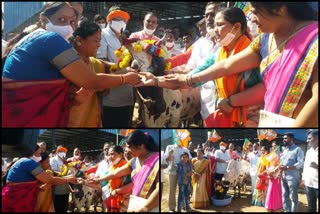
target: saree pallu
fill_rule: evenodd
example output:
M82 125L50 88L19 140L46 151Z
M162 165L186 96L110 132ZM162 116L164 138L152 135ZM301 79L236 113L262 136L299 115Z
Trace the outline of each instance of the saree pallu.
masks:
M138 196L143 198L147 198L148 194L149 195L153 185L156 180L156 178L159 173L159 153L156 152L147 159L140 170L138 172L134 169L131 174L133 184L132 195ZM133 160L137 162L137 159Z
M38 181L36 180L37 181L27 182L11 183L7 183L2 189L2 206L1 211L4 212L38 212L36 204L37 203L37 199L39 188Z
M207 172L203 173L208 167L209 165L209 160L205 159L200 160L192 159L192 163L194 166L194 170L198 173L202 173L199 178L197 181L195 175L192 176L192 185L193 189L191 200L193 208L204 208L209 206L209 199L206 186L207 178ZM209 171L211 170L206 170Z
M70 99L68 95L69 83L64 79L62 80L34 81L14 81L2 82L2 127L22 128L23 127L66 127L68 124L70 104Z
M72 127L77 128L81 127L94 128L98 128L102 127L101 114L101 105L99 96L97 92L92 90L84 89L89 91L81 96L86 98L85 99L82 103L78 104L72 106L70 110L70 114L68 127ZM105 68L103 63L97 59L91 56L90 61L88 67L92 73L104 73Z
M267 192L266 197L265 204L265 208L269 210L278 210L283 208L282 197L282 191L281 180L281 176L276 178L272 177L269 178L269 183Z
M244 91L249 84L247 84L246 76L252 76L251 79L253 79L255 72L258 73L258 70L246 71L247 74L244 73L231 75L219 78L215 80L215 83L219 99L221 100L230 96L237 93ZM226 114L222 113L219 109L210 115L204 122L207 127L230 127L243 126L247 121L247 106L242 106L240 107L235 107L230 114ZM216 58L216 62L227 59L227 58L240 52L249 46L251 41L246 35L242 35L238 40L231 54L229 56L226 47L221 47L221 48ZM259 82L259 78L252 83L250 83L250 87Z
M267 160L265 156L261 156L258 161L257 168L258 175L257 177L255 189L253 194L251 204L256 206L260 206L264 207L265 205L266 194L267 186L267 177L265 172L267 164L268 164Z
M112 206L111 201L113 200L117 201L121 204L126 201L127 204L129 195L127 194L125 195L121 195L111 196L111 195L103 201L105 205L108 209L110 212ZM122 186L124 186L124 179L126 179L126 176L123 176L123 177L111 179L108 183L110 189L110 193L114 190ZM110 171L110 172L115 170L116 169L121 167L126 164L126 160L124 159L122 159L117 165L117 166L112 165ZM126 210L127 207L121 207L125 210Z
M283 52L275 51L269 54L262 60L260 68L266 88L265 99L265 106L264 110L292 118L295 110L310 80L315 64L318 59L318 23L313 23L300 30L287 44L284 48ZM265 37L266 41L261 41L261 46L265 45L269 46L268 37ZM261 48L260 52L266 49Z
M40 189L38 195L37 204L37 208L38 212L55 212L52 195L52 187L49 188L45 190Z

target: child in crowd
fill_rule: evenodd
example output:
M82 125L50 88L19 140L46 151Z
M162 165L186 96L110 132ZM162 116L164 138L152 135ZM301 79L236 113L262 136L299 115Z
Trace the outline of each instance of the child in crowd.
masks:
M191 211L190 210L189 199L191 184L191 179L192 171L191 162L189 161L189 157L188 153L184 152L181 156L180 159L181 161L177 164L178 184L179 188L178 201L178 212L181 212L182 203L185 202L185 207L187 212Z

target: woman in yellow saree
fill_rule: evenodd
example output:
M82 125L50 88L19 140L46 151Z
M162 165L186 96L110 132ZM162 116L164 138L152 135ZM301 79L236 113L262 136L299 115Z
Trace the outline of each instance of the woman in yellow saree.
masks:
M209 160L203 158L204 154L204 152L202 149L198 149L197 152L197 157L192 159L192 164L193 172L192 179L191 183L193 188L191 200L193 209L194 208L204 208L209 206L209 199L206 188L206 171L210 169L208 168L209 164Z
M96 90L91 90L84 88L79 89L74 85L75 95L75 99L76 101L72 107L71 106L69 121L69 127L101 127L101 111L100 100L98 94ZM80 56L92 73L105 73L105 64L99 60L94 57L96 54L97 48L99 48L101 35L99 26L93 23L87 21L83 21L73 34L73 47L76 49Z
M267 158L268 154L268 150L266 146L262 146L261 149L262 156L259 159L257 165L257 179L255 189L252 198L251 204L255 206L260 206L264 207L265 206L266 194L268 185L267 182L267 172L266 168L268 164Z
M46 183L42 183L41 181L37 199L37 204L38 212L55 212L52 195L52 184ZM52 176L53 176L53 172L50 168L49 159L49 155L46 153L41 153L41 159L40 164L43 169L49 174Z

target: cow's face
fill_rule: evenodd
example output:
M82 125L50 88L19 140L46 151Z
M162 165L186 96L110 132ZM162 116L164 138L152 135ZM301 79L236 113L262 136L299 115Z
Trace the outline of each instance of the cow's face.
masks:
M136 41L138 42L130 43L126 44L126 48L130 53L133 60L131 66L139 71L150 72L157 76L161 76L165 74L164 72L166 67L166 63L165 60L167 56L166 52L160 46L154 45L149 41L150 42L144 41Z

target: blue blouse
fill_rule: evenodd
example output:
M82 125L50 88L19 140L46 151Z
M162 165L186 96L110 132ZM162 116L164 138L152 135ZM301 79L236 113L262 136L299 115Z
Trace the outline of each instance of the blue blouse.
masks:
M28 158L22 158L16 162L10 169L8 172L7 181L16 182L27 182L36 180L35 176L36 176L42 172L44 171L40 164L36 162L32 159Z
M66 40L56 33L39 29L29 34L20 40L7 57L3 70L3 77L15 80L43 80L60 79L64 78L60 71L61 69L80 58L78 54Z

